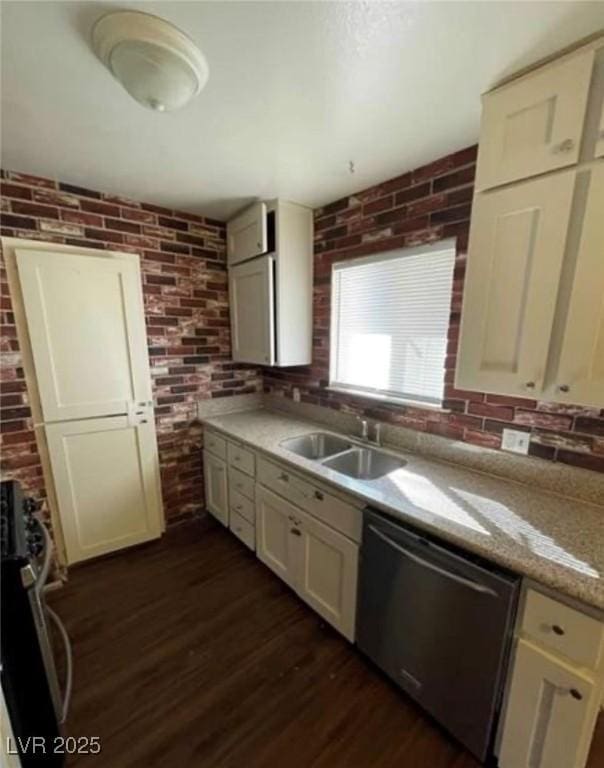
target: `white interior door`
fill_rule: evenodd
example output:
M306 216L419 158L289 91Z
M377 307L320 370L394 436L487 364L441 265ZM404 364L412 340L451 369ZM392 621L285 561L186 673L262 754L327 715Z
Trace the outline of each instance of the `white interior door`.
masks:
M298 594L323 617L350 640L354 642L355 626L358 560L358 546L337 532L306 514L299 512L297 516L301 521L301 540L298 582Z
M530 397L535 396L542 388L564 252L575 180L575 172L568 172L476 196L473 210L463 304L461 336L455 385L459 388Z
M604 408L604 225L602 220L604 215L604 163L592 169L586 206L566 321L559 358L556 379L549 395L552 399Z
M227 223L227 262L229 266L254 257L265 252L267 248L267 213L266 204L259 202L249 207L239 215Z
M232 267L229 271L229 292L231 319L232 355L234 361L269 365L274 362L274 316L273 257L266 256Z
M481 127L476 189L482 190L573 164L578 161L588 95L594 59L594 50L587 50L541 68L484 96Z
M56 492L60 510L68 564L83 560L158 537L161 532L161 520L155 430L152 418L141 417L136 420L123 416L47 424L45 429Z
M151 394L146 338L138 262L132 260L30 249L17 248L15 252L44 422L95 417L128 413L134 405L150 406Z

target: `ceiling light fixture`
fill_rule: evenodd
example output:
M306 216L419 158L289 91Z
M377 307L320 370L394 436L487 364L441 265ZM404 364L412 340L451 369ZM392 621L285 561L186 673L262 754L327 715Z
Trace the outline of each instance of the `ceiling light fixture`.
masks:
M101 17L94 26L92 32L92 44L97 55L131 96L145 107L161 112L176 110L184 106L204 88L209 75L209 69L204 55L190 38L171 24L160 18L146 13L130 11L119 11Z

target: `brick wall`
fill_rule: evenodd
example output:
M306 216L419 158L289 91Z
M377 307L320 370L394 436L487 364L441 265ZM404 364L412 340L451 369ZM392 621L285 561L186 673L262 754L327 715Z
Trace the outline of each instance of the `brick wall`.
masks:
M220 222L18 173L2 172L1 201L1 234L87 247L140 253L145 309L165 512L169 521L198 511L203 505L203 484L199 425L195 424L197 400L259 391L262 384L256 369L231 363L225 254L225 226ZM2 264L0 348L2 352L0 410L1 426L2 478L18 478L28 492L42 499L46 496L35 439L5 270Z
M313 359L311 366L287 370L264 369L264 391L291 397L293 387L299 387L302 401L309 402L496 449L500 448L502 428L510 427L531 432L530 455L604 472L604 410L455 390L454 379L477 147L470 147L378 185L332 203L315 211L315 249ZM334 262L395 248L415 246L451 237L457 237L457 251L445 373L445 413L414 407L383 405L375 401L328 391L331 266Z

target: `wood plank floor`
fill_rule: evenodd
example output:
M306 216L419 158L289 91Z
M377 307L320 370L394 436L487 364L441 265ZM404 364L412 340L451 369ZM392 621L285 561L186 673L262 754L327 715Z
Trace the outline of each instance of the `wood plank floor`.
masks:
M74 691L67 731L72 736L100 736L102 747L101 755L73 757L68 765L115 768L282 768L478 768L478 763L298 599L230 534L216 524L189 523L171 529L161 541L72 569L68 586L52 595L51 603L64 619L74 647Z

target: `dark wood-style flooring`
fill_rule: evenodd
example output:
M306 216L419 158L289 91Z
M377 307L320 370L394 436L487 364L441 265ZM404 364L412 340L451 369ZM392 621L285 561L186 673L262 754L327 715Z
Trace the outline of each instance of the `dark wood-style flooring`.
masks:
M67 587L53 594L50 601L63 618L73 642L75 668L74 691L67 731L72 736L100 736L102 753L71 758L70 766L117 768L391 768L478 768L478 763L392 685L341 637L326 625L229 533L215 524L195 522L174 527L159 541L72 569ZM603 743L589 765L602 765Z

